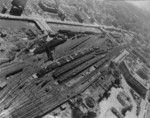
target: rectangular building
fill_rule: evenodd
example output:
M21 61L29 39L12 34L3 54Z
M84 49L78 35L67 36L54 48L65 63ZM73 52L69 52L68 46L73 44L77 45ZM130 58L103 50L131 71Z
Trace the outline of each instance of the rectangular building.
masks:
M120 63L119 67L126 81L132 89L138 93L143 99L145 99L147 91L147 88L137 80L129 70L125 62L124 61Z

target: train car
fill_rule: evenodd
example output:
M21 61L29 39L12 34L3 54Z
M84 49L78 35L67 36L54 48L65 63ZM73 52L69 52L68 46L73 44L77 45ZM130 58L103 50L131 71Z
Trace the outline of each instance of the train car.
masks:
M58 59L59 64L62 65L63 65L69 62L70 61L65 58L60 58L62 59Z
M1 90L5 87L7 86L7 81L1 78L0 79L0 90Z
M63 74L61 77L57 78L59 82L60 83L65 82L63 81L70 79L68 78L72 78L76 76L88 68L94 64L98 61L102 59L102 57L96 57L98 58L94 58L80 65L74 69L70 71L68 72L70 73L66 73L64 77Z
M95 53L96 51L96 55L100 55L108 53L108 50L96 50Z
M43 76L47 73L57 68L58 66L59 68L59 63L57 62L55 62L49 65L45 68L40 69L36 74L36 75L38 78Z
M22 71L24 70L22 69L26 66L25 65L24 63L19 63L15 64L12 64L11 66L4 68L1 69L0 76L8 78L6 77L8 77L16 74Z
M103 59L95 64L94 67L97 69L106 63L108 60L106 57L106 55L103 55Z
M56 78L66 72L72 69L85 62L86 61L87 61L93 58L93 55L88 55L86 56L85 56L80 59L80 58L74 61L73 62L66 65L65 65L57 70L53 73L53 77Z

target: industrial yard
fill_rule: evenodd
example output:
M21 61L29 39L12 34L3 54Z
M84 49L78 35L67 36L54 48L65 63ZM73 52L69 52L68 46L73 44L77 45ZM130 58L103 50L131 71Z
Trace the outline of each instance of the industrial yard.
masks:
M137 44L133 44L132 42L136 34L130 31L115 27L101 25L96 18L97 12L94 17L94 11L91 9L87 10L88 5L84 2L72 2L72 3L67 0L62 1L56 0L26 0L22 2L18 0L8 1L0 0L0 72L0 118L149 118L147 115L149 100L150 102L150 80L149 82L150 72L148 60L142 47Z

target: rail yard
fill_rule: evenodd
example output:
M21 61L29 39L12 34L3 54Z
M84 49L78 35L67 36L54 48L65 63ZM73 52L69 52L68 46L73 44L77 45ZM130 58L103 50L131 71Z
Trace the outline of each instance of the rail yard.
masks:
M81 18L81 14L74 13L72 10L70 15L62 4L58 9L56 4L54 8L46 6L47 2L43 2L39 0L39 4L32 4L36 1L32 0L21 4L23 6L16 6L16 2L12 3L13 7L4 14L6 6L2 10L0 16L0 118L50 118L53 116L58 116L62 113L66 115L61 118L108 118L110 117L105 117L109 112L118 118L129 118L125 114L135 109L133 104L136 104L136 118L144 118L141 110L142 104L145 104L149 99L149 69L146 65L146 60L140 52L136 52L137 47L133 46L130 40L124 36L128 35L131 39L135 36L131 32L118 28L103 26L92 22L91 18L87 19ZM115 98L120 106L121 110L115 106L111 106L104 112L101 104L106 100L111 101L112 95L111 93L114 89L119 90ZM41 14L41 17L31 17L30 12L37 15ZM82 11L82 16L87 17L87 14ZM23 13L22 17L17 14ZM6 5L12 4L8 2ZM26 8L23 4L27 4ZM10 14L6 13L10 10ZM124 90L126 86L128 90ZM71 10L72 7L67 7ZM55 18L51 19L53 15ZM16 10L20 10L17 13ZM53 13L47 13L53 11Z

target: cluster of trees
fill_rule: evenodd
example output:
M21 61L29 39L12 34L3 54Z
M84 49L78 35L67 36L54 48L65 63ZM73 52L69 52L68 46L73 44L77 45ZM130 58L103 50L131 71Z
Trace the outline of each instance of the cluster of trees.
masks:
M96 18L99 23L110 26L111 25L116 26L114 27L119 27L123 29L132 31L137 33L138 34L138 40L142 41L141 40L141 39L148 43L150 43L149 38L150 40L150 34L149 36L150 28L150 13L131 4L124 1L118 2L116 2L104 0L105 1L99 2L98 2L94 5L97 5L94 7L96 12Z
M135 32L139 35L136 37L138 37L137 41L139 41L142 43L149 44L150 42L150 33L149 35L150 29L150 14L149 12L135 6L134 5L122 0L123 1L119 1L101 0L76 0L73 2L74 1L70 1L70 3L75 4L79 7L83 8L86 13L90 16L93 15L98 23L110 26L113 25L111 26L119 27L126 30Z

